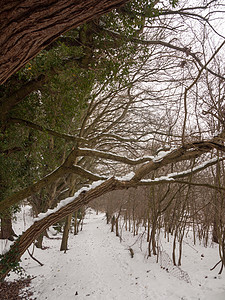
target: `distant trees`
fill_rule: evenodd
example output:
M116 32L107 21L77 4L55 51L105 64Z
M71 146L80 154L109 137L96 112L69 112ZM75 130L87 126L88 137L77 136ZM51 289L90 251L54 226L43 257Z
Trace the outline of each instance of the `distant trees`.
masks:
M136 188L131 188L128 190L113 191L96 199L90 203L90 206L106 212L108 221L111 215L112 229L115 225L115 221L119 215L118 229L119 237L122 238L125 230L130 232L134 235L138 235L141 229L141 234L138 236L140 244L148 242L148 256L159 255L160 247L160 236L172 241L171 257L174 265L182 265L182 250L184 237L189 231L193 236L193 240L194 244L201 243L205 246L210 246L212 241L219 243L219 252L220 266L219 273L221 273L224 263L224 210L223 201L216 199L215 194L224 194L224 186L219 188L215 185L206 187L206 182L213 181L209 170L204 170L201 175L197 174L190 174L185 182L184 181L148 186L140 186ZM210 168L215 170L215 166ZM223 178L222 173L219 177ZM224 165L221 161L220 165Z

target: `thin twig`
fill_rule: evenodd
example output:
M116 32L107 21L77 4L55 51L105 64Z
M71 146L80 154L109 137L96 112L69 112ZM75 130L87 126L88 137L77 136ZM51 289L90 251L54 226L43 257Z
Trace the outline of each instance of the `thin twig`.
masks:
M30 253L29 249L27 249L28 253L32 259L36 261L36 262L42 266L43 266L45 265L38 260Z

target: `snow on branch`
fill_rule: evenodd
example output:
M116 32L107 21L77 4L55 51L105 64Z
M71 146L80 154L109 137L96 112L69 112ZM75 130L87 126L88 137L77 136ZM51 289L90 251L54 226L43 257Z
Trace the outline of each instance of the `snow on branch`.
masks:
M157 151L157 155L154 157L153 162L160 162L163 158L177 148L173 147L169 148L171 149L160 149Z
M86 192L93 190L101 185L104 186L109 182L114 181L113 189L110 184L110 190L125 189L131 187L142 185L151 185L164 183L171 182L175 182L175 178L176 179L182 178L187 176L201 171L206 168L215 164L220 160L225 160L225 157L218 158L214 158L207 161L191 169L182 172L176 173L171 173L166 176L162 176L154 179L143 179L138 182L134 183L132 180L136 173L132 172L122 177L116 177L104 178L104 180L99 180L91 184L87 187L83 187L76 192L73 196L60 201L56 208L52 209L49 209L46 213L42 213L38 215L38 217L34 219L34 222L38 221L50 215L55 213L64 207L73 202L82 195L86 196ZM83 170L80 172L87 172L92 176L100 178L100 176L87 171L79 167L77 168Z
M48 209L47 212L43 213L40 213L35 219L34 217L34 222L36 222L43 219L48 216L57 212L62 208L73 202L74 200L80 196L87 194L85 193L97 187L106 181L104 180L100 180L95 182L94 182L87 187L83 187L76 192L75 192L74 196L68 197L60 201L57 206L53 209Z
M1 201L0 212L2 212L22 200L36 193L42 188L68 173L75 173L81 176L85 176L89 179L94 181L105 178L99 175L95 174L73 165L76 159L80 156L88 156L101 158L109 160L121 162L130 165L136 165L141 164L140 168L137 168L134 175L130 180L133 186L137 185L142 179L153 171L167 165L199 157L204 154L216 149L225 152L225 146L219 143L222 138L224 138L224 133L220 135L220 136L208 141L202 141L186 144L180 147L166 151L156 158L150 156L134 159L130 159L126 157L112 153L87 148L73 149L67 157L62 165L46 176L38 181L6 198ZM162 179L166 181L188 175L183 173L183 175L173 174L175 175ZM126 187L130 187L128 183Z
M203 141L185 144L180 147L176 148L172 148L165 151L160 151L156 157L151 161L141 166L135 173L135 175L132 180L137 182L147 175L151 172L158 169L171 163L175 163L196 158L199 157L205 153L212 151L214 149L216 149L225 152L225 146L218 143L213 140L210 141Z
M182 178L187 176L191 174L194 174L203 170L204 169L208 168L208 167L216 164L217 162L225 159L225 157L221 157L221 158L216 157L214 158L204 162L201 164L197 166L182 172L174 173L172 173L168 174L168 177L173 179Z
M210 166L215 165L217 162L225 159L225 157L220 157L222 158L214 158L204 162L201 164L195 167L181 172L177 172L171 173L165 176L161 176L152 180L153 179L143 179L139 182L146 185L148 184L161 183L169 181L174 181L177 179L185 177L191 174L194 174L199 172L209 167Z

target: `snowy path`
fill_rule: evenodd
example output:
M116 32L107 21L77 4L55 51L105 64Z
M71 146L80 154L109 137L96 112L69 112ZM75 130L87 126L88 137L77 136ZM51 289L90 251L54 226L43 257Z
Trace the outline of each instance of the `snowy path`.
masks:
M44 246L49 247L45 250L35 249L34 256L42 262L45 266L41 267L26 254L23 257L22 265L29 274L36 277L32 282L34 294L37 300L69 300L76 299L81 300L85 299L96 300L142 300L146 299L151 300L225 300L224 274L218 276L216 271L210 273L209 268L215 260L216 248L205 248L201 246L194 251L192 247L185 247L183 268L188 272L191 278L191 283L180 280L164 270L155 261L155 257L147 259L146 254L146 242L143 242L143 251L140 251L140 243L136 243L133 247L135 253L133 258L131 258L128 246L133 244L137 238L132 236L132 234L123 232L125 240L121 244L119 238L115 236L115 233L111 233L110 226L106 225L106 221L103 214L88 213L85 220L84 229L78 236L70 235L69 244L69 250L65 253L59 251L60 243L60 239L45 239ZM207 259L201 257L202 252Z
M80 232L79 235L70 239L69 249L66 254L56 255L61 260L56 260L49 270L42 271L49 273L52 271L48 276L46 283L46 276L35 288L38 293L38 300L45 299L96 299L103 300L124 299L135 300L141 295L141 299L157 299L152 290L152 297L148 297L147 289L139 283L137 273L130 265L131 259L128 249L123 246L115 235L110 232L110 227L105 225L105 220L102 221L104 215L93 215L88 216L88 221L85 225L84 231ZM51 249L51 251L58 251L58 249ZM148 270L146 270L146 276L148 276Z

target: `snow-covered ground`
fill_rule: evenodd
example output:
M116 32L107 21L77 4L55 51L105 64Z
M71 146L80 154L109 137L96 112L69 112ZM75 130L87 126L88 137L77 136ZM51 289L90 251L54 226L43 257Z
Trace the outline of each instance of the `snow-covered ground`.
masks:
M111 228L106 223L104 214L97 214L90 210L86 215L83 231L78 236L70 235L69 242L69 250L65 253L59 251L60 239L44 239L45 250L35 249L34 256L44 264L42 267L29 257L27 253L22 257L22 265L30 276L36 276L32 281L32 287L37 300L49 299L54 300L86 299L107 300L140 300L144 299L161 300L195 300L225 300L225 274L218 275L219 267L212 271L209 270L219 260L217 246L206 248L201 245L193 246L189 237L184 244L182 269L167 266L163 270L155 257L147 258L147 244L145 240L141 241L141 235L133 237L131 233L123 231L122 241L111 232ZM27 208L18 217L15 228L17 232L26 228L31 220L27 214ZM163 238L162 245L164 264L171 252L171 242L166 242ZM129 249L130 245L134 251L134 257L131 258ZM6 246L6 242L1 242L1 251ZM14 273L8 277L10 281L15 278Z

